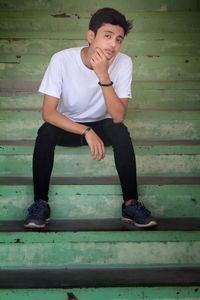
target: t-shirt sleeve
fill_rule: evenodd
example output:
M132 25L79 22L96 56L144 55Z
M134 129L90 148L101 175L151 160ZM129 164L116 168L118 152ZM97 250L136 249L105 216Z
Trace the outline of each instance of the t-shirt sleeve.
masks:
M43 94L45 94L58 98L60 98L62 93L62 68L60 60L60 57L57 55L59 54L54 54L52 57L50 62L45 73L40 86L39 88L39 92Z
M131 87L132 81L133 65L132 61L130 57L126 57L126 60L123 61L123 64L120 69L118 73L118 78L115 86L115 90L119 98L132 98L132 94Z

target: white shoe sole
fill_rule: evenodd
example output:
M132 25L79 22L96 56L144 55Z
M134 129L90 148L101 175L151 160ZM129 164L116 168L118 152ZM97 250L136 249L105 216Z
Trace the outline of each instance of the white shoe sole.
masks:
M50 223L50 218L48 219L46 219L46 223L41 225L35 224L34 222L30 222L30 223L24 225L24 228L33 228L31 229L37 228L35 229L40 228L45 228L46 224Z
M121 220L126 223L134 225L137 227L142 228L153 227L157 226L157 223L154 219L154 222L153 220L151 221L147 224L141 224L137 223L133 220L129 218L122 217Z

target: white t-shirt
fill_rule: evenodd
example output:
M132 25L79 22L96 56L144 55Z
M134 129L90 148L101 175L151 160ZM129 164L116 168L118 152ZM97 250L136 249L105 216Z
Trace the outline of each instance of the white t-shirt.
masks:
M99 80L94 71L86 67L83 63L81 57L81 47L78 48L72 48L63 50L53 55L44 76L39 89L39 92L55 97L59 99L58 111L72 120L76 122L92 122L111 117L107 112L102 90L98 83ZM113 82L113 86L119 98L131 98L132 65L132 61L130 57L122 53L118 53L108 70L110 78Z

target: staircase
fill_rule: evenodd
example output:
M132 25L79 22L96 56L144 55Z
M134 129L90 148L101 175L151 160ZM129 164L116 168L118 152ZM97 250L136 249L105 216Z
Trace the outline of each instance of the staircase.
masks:
M198 0L182 1L158 0L90 1L38 0L28 1L0 0L0 187L0 300L25 299L87 300L176 299L200 299L200 113L200 5ZM156 229L141 230L120 221L122 198L118 178L115 170L112 150L108 147L105 160L100 162L92 161L87 146L80 149L57 147L50 194L50 203L52 210L52 222L45 230L33 231L23 229L23 221L28 207L33 201L31 165L34 141L38 127L42 124L41 115L42 97L36 92L50 58L53 53L65 48L86 45L85 36L91 12L106 5L118 9L134 20L134 29L125 42L124 51L134 59L134 74L133 93L136 100L130 102L129 111L126 120L134 142L137 161L139 192L140 198L158 220L159 225Z

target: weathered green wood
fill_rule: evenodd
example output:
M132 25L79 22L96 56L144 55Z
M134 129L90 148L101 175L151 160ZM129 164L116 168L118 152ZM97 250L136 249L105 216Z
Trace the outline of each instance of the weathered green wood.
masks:
M27 245L44 244L46 245L51 244L63 244L72 243L76 244L83 243L114 243L112 242L119 243L132 243L151 242L162 243L167 242L171 243L186 242L195 242L200 243L200 238L199 231L187 231L183 232L177 231L143 231L123 231L123 235L121 231L98 231L98 233L95 231L63 232L45 232L40 231L12 232L0 232L0 240L1 244L6 246L8 244L12 245L19 244L19 246L24 244Z
M135 56L148 55L158 56L159 55L171 55L176 56L180 55L185 56L189 55L196 56L200 54L200 34L187 33L181 34L171 33L173 34L164 34L161 36L156 37L155 34L152 38L152 34L147 35L146 33L143 38L143 33L139 35L135 34L133 39L126 38L124 43L123 50L126 54ZM0 40L0 53L5 54L22 55L27 54L31 55L35 54L40 55L51 55L56 52L66 48L83 46L87 46L87 43L84 37L80 40L68 40L70 39L52 40L50 36L49 40L45 39L45 44L43 39L36 39L18 40L14 39L8 40Z
M148 1L132 0L125 0L122 5L121 0L115 0L114 2L111 0L93 0L77 1L53 0L45 0L41 1L39 0L31 1L21 0L16 3L14 0L5 1L7 0L0 0L0 9L7 11L30 11L28 10L48 11L56 13L59 13L64 11L68 11L76 13L80 11L83 12L87 12L94 11L100 7L113 7L120 10L124 12L137 11L163 11L161 12L170 11L183 11L187 10L190 11L199 9L198 4L196 0L189 0L191 1L183 0L173 1L167 0L163 1L159 0Z
M0 268L49 267L94 266L122 266L131 267L136 266L149 266L172 265L176 264L180 266L188 264L195 266L199 264L200 256L200 237L199 232L162 232L158 233L153 231L151 232L122 232L97 232L83 232L37 233L0 233L1 246L0 249ZM124 255L124 253L129 253L129 255Z
M109 300L139 300L143 299L150 300L195 300L200 298L200 290L198 286L192 286L190 287L135 287L133 288L129 287L107 288L67 289L28 289L22 290L18 289L8 290L0 290L0 299L5 300L42 300L40 299L49 300L69 300L68 295L73 294L77 299L84 300L100 300L104 299Z
M176 90L181 91L186 91L190 90L190 91L194 90L199 91L200 89L200 80L171 80L163 81L153 80L148 81L140 80L135 80L134 78L134 89L138 91L145 91L156 90L163 91L167 90L174 91ZM41 78L40 80L34 80L30 77L22 80L19 79L21 78L15 78L15 80L5 79L0 81L0 94L3 95L12 94L14 91L16 94L24 92L27 93L37 92L39 86L41 82Z
M50 188L49 198L52 211L52 219L73 219L77 218L82 219L119 218L121 217L121 207L122 199L121 190L119 185L112 186L98 185L90 185L86 186L82 185L70 186L58 186L52 185ZM139 195L140 199L152 212L155 217L199 217L200 205L200 187L196 185L165 185L161 186L157 185L150 185L146 186L139 186ZM0 187L0 220L4 221L9 220L24 220L27 213L27 208L32 204L33 198L33 186L16 186L4 185ZM107 208L102 210L103 207Z
M132 39L128 37L124 42L123 51L131 55L173 55L192 55L199 54L199 46L200 33L178 33L174 32L172 33L168 33L162 34L156 33L152 34L144 33L139 33L141 34L134 33L134 38ZM46 38L44 44L44 39L18 39L14 38L9 40L5 39L0 40L0 54L12 54L16 55L33 54L46 54L50 55L53 53L65 48L81 46L87 45L86 39L84 35L81 40L68 39L64 38L60 40L58 39L53 39L50 35L49 39Z
M160 91L167 90L200 90L200 81L198 80L172 80L171 79L164 81L165 80L158 81L160 80L153 80L149 81L143 80L133 80L134 87L138 90L162 90Z
M162 146L164 145L136 145L135 148L136 154L141 155L147 155L145 154L154 155L179 155L180 153L184 155L198 155L200 151L200 145L169 145L169 144ZM33 145L25 145L24 146L22 142L18 145L10 145L2 144L0 148L0 156L4 156L5 155L9 156L14 155L32 155L33 147ZM72 153L74 156L83 155L88 155L88 148L87 146L79 147L65 147L57 146L56 149L56 155L66 155L66 149L70 156ZM107 151L107 155L111 155L112 151L111 147L106 147Z
M154 109L171 110L176 109L183 110L190 109L188 110L194 109L192 110L200 109L200 92L197 90L145 90L143 89L141 90L134 86L133 85L132 92L134 100L129 101L129 109ZM9 93L6 95L0 97L0 109L8 109L6 110L19 109L21 110L26 109L36 109L41 111L43 99L42 95L36 92L37 93Z
M0 34L0 38L49 38L58 39L62 38L75 39L84 39L88 26L89 20L87 14L80 17L75 15L70 17L62 18L56 18L51 15L45 15L42 13L27 13L25 17L23 13L17 13L19 12L9 13L1 13L0 24L1 29ZM200 15L198 12L182 13L149 13L137 13L131 14L128 16L134 20L134 28L132 33L130 33L130 37L134 38L134 33L169 33L174 32L175 27L177 33L198 32L200 28Z
M199 65L200 61L199 57L177 57L175 56L171 57L165 56L167 57L135 57L133 61L134 63L134 80L156 80L160 81L165 80L200 80L200 72ZM20 80L26 80L28 77L32 80L41 80L51 57L45 56L33 56L25 55L19 58L15 56L11 55L2 55L0 58L0 79L14 80L20 77Z
M152 112L148 111L144 112L136 111L129 111L125 121L133 138L135 139L164 140L191 140L200 138L200 121L199 112L192 111L188 112ZM23 139L35 139L37 130L42 123L41 116L41 112L32 111L1 111L0 113L1 139L4 140L10 140L14 139L18 140ZM13 130L13 128L17 128L17 130Z
M154 147L140 147L136 149L138 173L139 175L158 176L200 176L200 161L199 146L181 147L174 146L166 147L152 146ZM88 147L76 148L70 148L65 148L59 149L55 158L55 161L53 173L54 176L95 176L109 176L116 175L116 172L112 150L108 147L105 159L99 162L95 161L91 159ZM22 176L31 176L32 147L9 146L5 146L1 148L0 163L1 167L0 174L2 176ZM14 154L3 154L4 149L10 149Z

